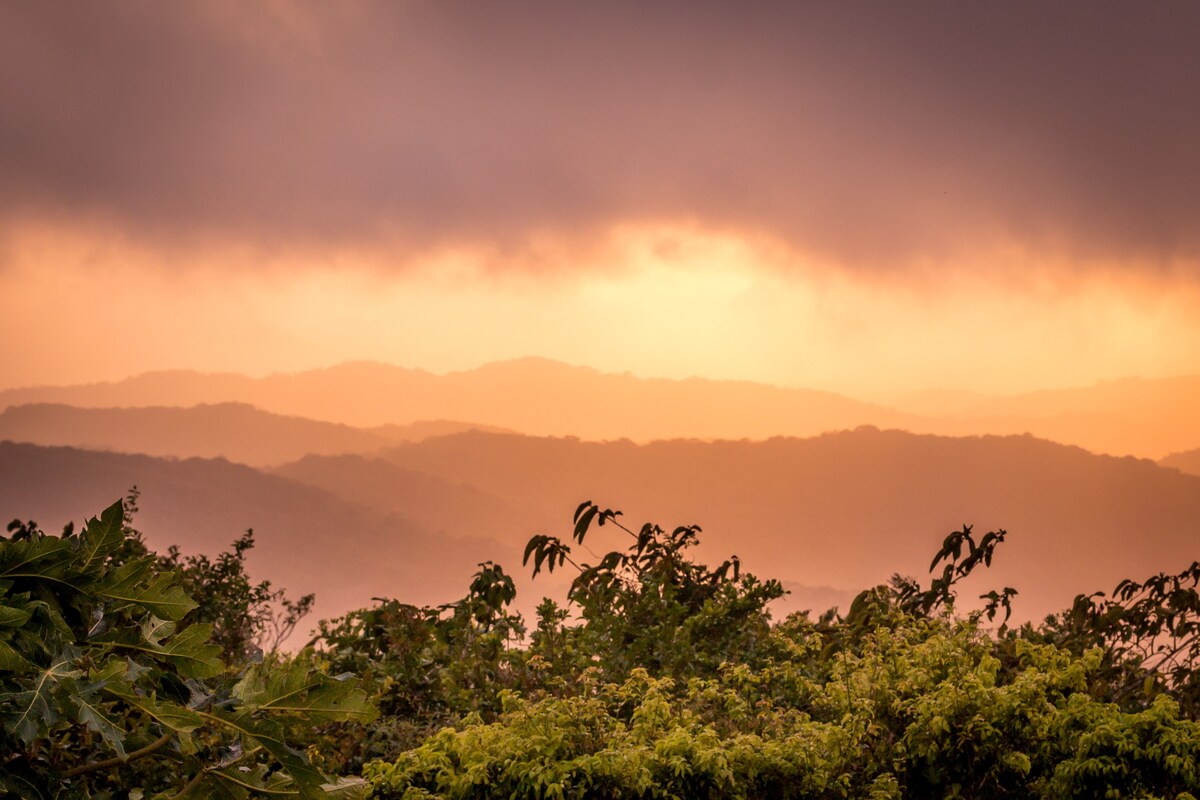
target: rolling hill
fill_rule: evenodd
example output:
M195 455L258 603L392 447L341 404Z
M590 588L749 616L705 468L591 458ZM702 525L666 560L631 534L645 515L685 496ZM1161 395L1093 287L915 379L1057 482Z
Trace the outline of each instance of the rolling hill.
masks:
M72 446L94 450L178 457L222 458L251 465L271 465L296 460L307 454L333 454L369 452L402 440L398 435L390 437L344 425L268 413L242 403L225 402L184 408L162 407L132 408L83 408L45 403L9 407L0 413L0 439L51 446Z
M1177 469L1188 474L1200 476L1200 449L1170 454L1159 461L1161 465L1168 467Z
M979 591L1008 584L1018 588L1017 613L1029 619L1064 607L1075 594L1110 588L1121 579L1180 569L1200 556L1200 478L1141 459L1108 457L1026 436L943 437L865 428L804 439L781 437L760 441L587 442L577 439L469 432L394 445L372 455L308 456L267 473L221 460L178 460L0 443L0 513L35 518L51 527L97 512L136 482L144 493L139 523L157 548L179 542L187 551L223 549L243 528L254 527L261 539L254 563L265 576L297 593L317 590L323 614L338 613L383 594L414 602L442 602L458 597L476 563L491 558L520 576L519 550L533 533L569 533L570 512L585 498L622 510L628 524L702 525L702 556L715 562L735 552L752 573L781 579L794 593L778 610L843 604L860 588L887 580L893 572L921 576L945 534L967 522L980 532L1003 527L1010 531L991 571L977 582ZM528 614L543 594L559 594L567 577L558 573L534 586L521 577L519 605ZM624 544L624 534L607 527L594 533L577 553L587 561Z
M49 446L70 446L94 450L172 457L222 458L254 466L270 466L292 461L309 454L328 455L371 452L385 446L476 429L504 433L504 429L446 420L423 420L404 425L391 424L369 429L266 412L244 403L226 402L182 408L157 406L134 408L85 408L49 403L12 406L0 411L0 439Z
M546 532L566 532L570 512L583 498L626 511L630 523L701 524L706 554L714 560L736 551L750 570L810 587L828 587L847 592L887 579L893 571L922 576L943 535L967 522L980 531L1006 527L1010 534L987 581L1020 589L1019 611L1032 618L1065 606L1076 593L1111 588L1119 579L1186 567L1200 555L1200 479L1143 460L1103 456L1027 436L952 438L864 428L806 439L776 438L764 441L609 443L469 433L400 446L381 452L382 457L399 466L479 488L526 512ZM616 542L588 543L596 553Z
M544 359L525 358L442 375L374 363L355 362L328 368L261 378L180 371L149 373L113 383L0 391L0 407L50 402L91 408L198 405L231 402L245 403L275 414L356 426L383 437L396 436L387 426L433 419L467 420L475 426L542 436L576 436L593 440L629 439L641 442L677 438L724 439L763 439L779 435L803 437L865 425L950 436L1029 434L1100 453L1154 458L1200 446L1200 376L1109 381L1087 387L994 397L965 392L926 392L898 399L904 410L863 402L829 392L771 386L741 381L647 379L571 366ZM156 452L182 453L161 446ZM450 431L427 427L434 434Z
M162 551L176 543L184 553L219 553L247 528L254 528L256 544L248 559L252 576L286 588L291 596L317 592L316 615L327 617L370 604L372 596L399 597L409 602L438 604L461 597L478 562L489 558L512 564L515 551L468 530L457 536L429 529L409 517L376 511L298 482L219 459L179 460L0 442L0 517L36 520L44 530L55 532L68 522L78 522L98 513L136 484L141 492L140 511L134 522L153 549Z

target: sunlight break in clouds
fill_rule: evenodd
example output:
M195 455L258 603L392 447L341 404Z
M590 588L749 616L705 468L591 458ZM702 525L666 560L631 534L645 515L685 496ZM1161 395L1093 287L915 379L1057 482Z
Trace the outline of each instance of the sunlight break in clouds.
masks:
M988 269L962 271L933 280L911 275L880 278L791 263L800 256L769 240L681 225L626 225L589 248L544 241L545 271L493 269L495 253L444 250L402 270L382 268L380 252L295 255L264 263L260 253L214 250L167 269L155 268L171 256L114 239L87 239L48 229L10 242L7 267L0 275L8 307L0 325L6 386L113 379L146 370L183 367L264 375L364 358L443 372L529 354L644 376L745 379L875 396L932 386L1009 393L1044 387L1081 385L1120 375L1163 376L1191 372L1200 360L1200 288L1187 281L1047 270L1041 283L1005 281ZM557 268L556 259L574 258L571 269ZM247 257L256 259L256 269L238 268Z

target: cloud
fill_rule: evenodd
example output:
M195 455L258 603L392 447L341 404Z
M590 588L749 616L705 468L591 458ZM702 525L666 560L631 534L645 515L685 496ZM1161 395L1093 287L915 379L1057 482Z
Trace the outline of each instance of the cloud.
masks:
M0 7L0 215L11 224L28 218L102 221L138 238L178 244L222 240L279 248L386 245L418 249L465 243L518 251L539 235L582 235L643 219L739 230L778 239L801 253L859 270L962 262L992 248L1053 255L1056 263L1089 262L1192 271L1200 257L1200 102L1200 62L1193 54L1200 27L1200 5L1179 1L1132 6L1118 3L556 3L236 3L6 4Z

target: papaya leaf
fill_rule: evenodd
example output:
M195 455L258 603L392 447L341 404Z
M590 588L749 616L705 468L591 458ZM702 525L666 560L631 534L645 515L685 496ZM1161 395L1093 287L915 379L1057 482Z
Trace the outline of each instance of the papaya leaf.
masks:
M0 627L19 627L25 624L29 620L32 615L32 611L26 608L21 608L5 605L0 605Z
M15 649L5 641L0 640L0 671L16 672L23 673L32 672L37 670L37 666L24 657Z
M224 672L224 666L219 657L221 650L220 646L211 643L212 623L197 623L189 626L173 636L158 644L145 640L139 630L126 630L114 631L99 637L98 641L110 643L124 649L147 653L172 664L184 678L202 679L213 677Z
M102 512L99 519L94 517L87 522L86 528L79 540L80 551L72 567L80 573L88 574L101 568L107 558L119 549L125 538L123 526L124 509L121 501L117 501Z
M60 681L80 676L82 672L72 669L70 659L63 659L53 663L39 674L34 685L28 690L0 695L0 707L10 706L11 710L3 714L5 725L23 741L31 743L40 736L44 735L58 719L58 714L48 700Z
M176 575L172 573L163 573L150 577L149 572L154 559L142 559L121 566L112 575L111 584L95 586L94 590L97 595L110 599L142 606L157 616L176 622L198 605L178 584Z
M363 723L373 721L378 713L370 704L365 693L353 685L313 672L302 661L293 661L288 667L281 669L257 665L249 670L244 678L234 687L233 696L242 701L244 708L277 714L299 714L314 719L333 721L353 721Z
M189 787L187 791L177 796L181 800L240 800L251 797L297 797L299 793L292 781L285 775L278 772L269 775L265 764L252 767L240 767L232 766L206 769L201 779Z
M109 714L100 705L96 700L94 693L87 693L79 692L72 697L72 701L77 707L76 721L84 725L90 730L96 733L121 757L125 756L124 740L125 732Z
M202 712L203 716L216 722L241 735L248 746L259 746L273 757L294 781L299 795L307 800L324 800L321 786L326 782L322 774L306 760L303 755L289 746L286 741L284 726L275 720L256 719L249 710L234 713L218 708L208 712Z

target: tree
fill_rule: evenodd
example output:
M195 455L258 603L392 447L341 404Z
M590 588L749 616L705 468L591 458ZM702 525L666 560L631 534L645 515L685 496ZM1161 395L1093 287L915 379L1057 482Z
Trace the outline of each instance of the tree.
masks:
M779 581L763 581L742 572L736 555L715 568L691 560L690 549L698 542L699 526L680 526L670 532L647 522L636 533L618 522L620 513L588 502L580 504L574 515L573 540L582 545L591 527L610 524L634 540L626 551L611 551L594 564L574 562L570 547L554 536L533 536L524 552L524 565L532 561L534 577L545 567L549 571L568 563L579 572L569 589L568 602L581 621L578 626L564 627L566 618L555 605L545 605L538 646L547 647L554 641L561 650L540 653L557 662L573 654L576 670L595 664L616 681L638 666L654 676L711 676L726 662L752 663L763 654L758 651L769 629L768 603L785 593Z
M238 663L261 659L264 653L274 653L293 632L300 621L309 614L316 596L308 593L295 602L281 589L273 589L269 581L254 582L248 575L245 565L246 552L254 547L253 530L247 530L227 551L212 559L205 555L182 556L177 546L171 546L166 556L159 556L159 569L179 573L181 586L197 604L188 619L197 622L207 622L213 625L213 641L221 646L224 661Z

